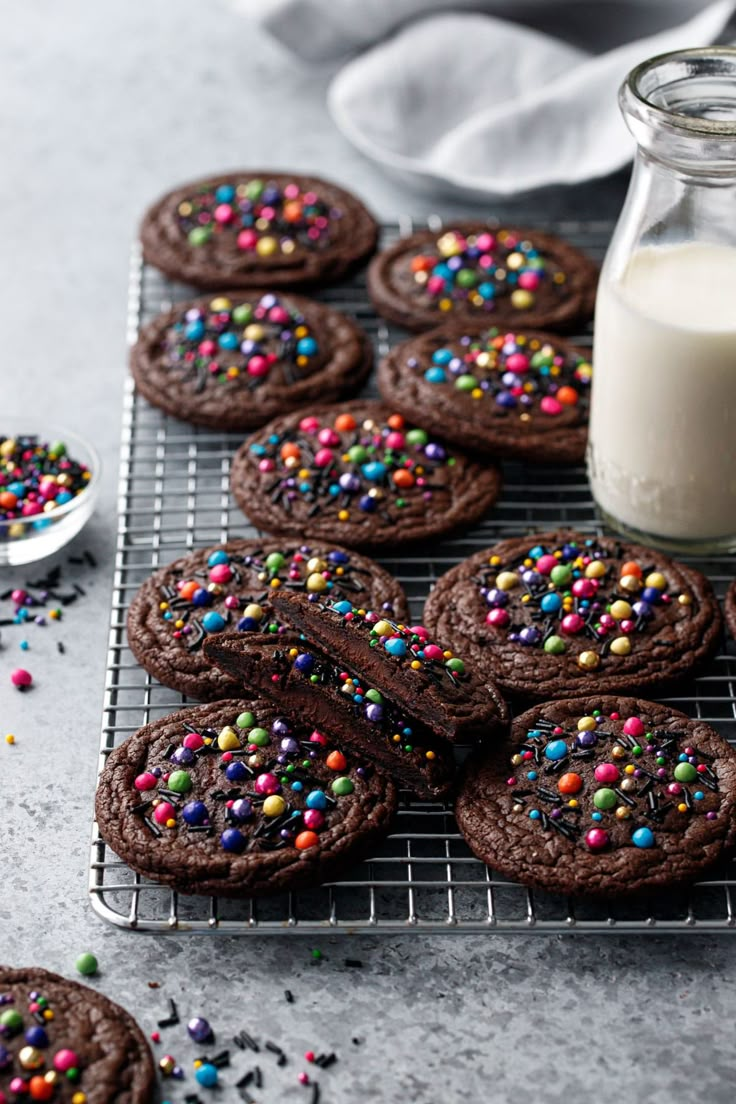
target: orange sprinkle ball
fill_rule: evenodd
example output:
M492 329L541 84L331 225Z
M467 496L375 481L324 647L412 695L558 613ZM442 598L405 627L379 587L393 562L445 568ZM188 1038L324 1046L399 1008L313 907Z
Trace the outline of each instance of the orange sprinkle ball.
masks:
M409 471L405 469L399 469L393 473L392 479L395 485L401 488L409 488L413 486L415 482L414 475Z
M579 398L578 393L573 387L567 386L562 386L557 391L555 396L559 402L565 405L573 406L577 404Z
M561 776L558 783L559 792L563 794L574 794L579 792L582 787L583 783L581 776L573 772L569 772Z
M357 423L351 414L340 414L335 420L335 429L340 432L350 431L356 428Z
M301 451L298 445L293 442L287 442L282 447L280 451L281 458L284 459L291 458L300 459Z
M620 572L621 576L632 575L641 578L643 574L641 567L636 562L628 561L622 565Z
M336 771L344 770L347 765L347 760L341 751L333 751L326 757L326 764L329 769Z
M312 831L303 831L296 836L295 841L295 845L298 850L304 850L317 845L318 843L318 834Z
M387 421L389 428L396 430L404 429L405 421L402 415L398 414L392 414Z
M297 201L291 201L284 203L282 211L285 221L290 222L297 222L302 217L303 209L302 204Z
M413 258L411 262L411 272L429 271L433 268L434 262L432 258L428 256L424 256L420 255Z
M183 583L179 590L181 597L188 601L190 601L197 590L201 589L201 583L194 580L188 580Z

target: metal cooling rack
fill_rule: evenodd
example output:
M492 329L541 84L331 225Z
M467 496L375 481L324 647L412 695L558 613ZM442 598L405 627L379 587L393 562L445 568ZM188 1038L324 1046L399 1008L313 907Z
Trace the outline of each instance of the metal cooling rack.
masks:
M103 842L94 823L89 887L95 912L119 927L152 932L292 933L461 932L718 932L736 929L736 861L681 894L661 895L645 906L625 903L603 906L531 891L495 876L467 850L448 807L406 799L393 833L369 860L355 867L346 878L314 890L256 902L186 897L136 876ZM229 492L229 460L242 438L183 425L149 406L128 381L125 390L119 492L119 518L100 757L101 770L110 751L135 730L180 706L185 699L155 682L136 663L126 644L126 608L136 589L153 570L188 551L228 539L258 535L233 504ZM507 536L565 525L590 533L601 531L583 469L542 469L507 463L503 495L490 516L468 533L418 549L380 557L403 584L417 619L433 582L460 559ZM715 658L697 680L681 683L675 696L665 699L691 715L713 723L723 735L736 744L736 659L724 654ZM143 264L138 246L132 253L127 339L134 343L140 325L192 292ZM379 357L402 335L376 317L368 300L363 276L325 292L319 297L359 320L374 340ZM566 223L551 224L548 228L601 259L612 229L609 223ZM733 556L698 562L722 596L736 566ZM385 242L413 229L409 219L385 228ZM590 343L590 332L576 336L580 344Z

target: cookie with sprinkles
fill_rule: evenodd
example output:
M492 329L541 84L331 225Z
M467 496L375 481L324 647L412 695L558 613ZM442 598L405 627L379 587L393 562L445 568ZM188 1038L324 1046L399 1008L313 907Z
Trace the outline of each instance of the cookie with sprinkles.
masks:
M496 325L505 328L568 330L592 317L598 271L593 261L573 246L552 234L534 229L509 226L493 228L482 222L459 222L438 230L421 230L397 242L374 258L368 272L368 289L377 311L389 320L413 331L427 330L442 323Z
M693 880L732 850L736 839L736 753L713 728L665 705L628 697L595 696L553 701L529 710L514 720L509 740L469 759L456 802L457 823L473 853L495 871L530 886L558 893L614 897L673 886Z
M268 288L272 290L331 283L344 277L375 251L378 230L376 222L361 201L338 185L314 176L268 171L245 170L189 182L164 195L146 211L140 230L144 259L172 278L202 288Z
M424 620L429 630L476 658L503 691L535 699L601 692L624 692L668 682L686 675L716 650L722 629L720 610L709 581L698 571L643 546L571 532L550 532L506 540L461 562L438 581L425 606Z
M207 701L239 694L243 687L206 660L201 646L207 637L227 630L239 632L252 641L292 639L286 626L273 607L271 598L280 590L328 595L368 604L392 617L404 617L408 611L401 585L374 561L329 542L235 540L193 552L161 568L143 583L130 604L127 619L128 644L139 663L160 682L192 698Z
M407 714L452 742L491 738L507 725L507 710L499 691L486 677L479 676L472 662L468 662L445 645L432 639L424 625L411 624L346 600L322 598L318 595L276 594L273 603L279 615L328 656L334 656L381 692L392 698Z
M251 645L235 634L223 634L206 642L205 651L211 660L251 690L267 695L277 708L314 726L320 731L329 730L337 734L345 747L351 747L357 755L374 764L421 798L430 799L445 795L449 791L455 772L454 756L451 747L438 733L410 716L397 699L380 691L371 680L355 673L345 665L343 657L327 656L312 644L299 639L290 645L271 644Z
M366 335L354 322L328 307L292 293L253 292L212 295L177 304L145 327L131 353L130 367L138 390L153 404L175 417L194 424L232 431L255 429L277 415L318 400L333 401L358 390L373 365L373 349Z
M153 1059L144 1035L131 1016L122 1008L98 992L40 968L13 968L0 965L0 1101L52 1101L57 1104L154 1104L156 1081Z
M231 489L236 502L254 525L273 533L327 539L336 538L351 547L382 547L425 538L467 525L481 517L497 498L501 484L500 471L493 463L478 463L381 403L371 400L356 400L350 403L315 407L274 420L242 445L231 465Z
M461 331L443 327L395 346L378 367L379 388L386 403L421 422L426 428L475 451L542 463L575 463L583 461L587 437L591 368L589 352L549 333L518 328L509 329L493 326Z
M112 752L101 775L96 798L96 817L102 836L118 856L143 876L188 894L214 894L228 897L263 896L312 886L337 876L387 834L398 805L394 783L323 727L318 730L264 700L231 700L183 709L141 729Z

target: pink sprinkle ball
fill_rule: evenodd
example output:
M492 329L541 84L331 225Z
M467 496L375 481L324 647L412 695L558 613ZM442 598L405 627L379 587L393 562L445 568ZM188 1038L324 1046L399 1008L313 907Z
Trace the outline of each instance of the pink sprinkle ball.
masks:
M308 1050L305 1054L304 1057L306 1061L311 1063L315 1061L315 1054L312 1050Z
M258 239L256 232L250 229L245 229L240 232L237 237L237 244L240 249L245 250L252 250L256 247Z
M318 432L318 440L321 445L332 448L337 447L340 443L340 436L333 428L325 427Z
M275 461L271 458L262 458L258 464L259 471L263 473L267 473L271 472L275 470Z
M18 668L11 672L10 679L12 684L19 689L25 689L31 686L33 679L31 673L24 669Z
M204 745L204 738L198 733L189 733L184 737L183 746L191 750L196 751Z
M307 1073L303 1071L299 1073L298 1078L299 1082L303 1085L309 1084L309 1077Z
M280 788L280 784L277 777L272 772L265 772L257 777L255 783L255 789L258 794L270 795L278 792Z
M637 738L641 736L645 733L645 727L642 722L638 717L632 717L627 719L623 727L624 734Z
M558 400L551 396L545 396L541 399L540 408L543 413L552 416L559 415L563 409L562 405Z
M594 774L596 781L604 783L612 783L618 780L620 776L618 768L613 763L604 763L598 765L595 769Z
M144 772L136 777L134 783L135 788L139 791L147 791L156 788L157 782L157 778L150 772Z
M65 1048L60 1050L54 1055L53 1064L55 1069L59 1072L66 1072L71 1069L79 1067L79 1057L75 1051Z
M319 420L314 416L306 416L300 420L299 425L300 430L305 433L316 433L319 428Z
M519 275L518 282L519 287L525 290L534 291L538 289L540 282L539 274L535 272L524 272Z
M319 809L307 809L303 815L303 821L306 828L310 830L317 831L323 826L325 820L324 815Z
M513 353L507 358L506 365L507 370L517 374L525 373L529 367L529 360L526 355L519 353Z
M555 556L548 554L543 554L537 561L535 567L538 572L543 575L549 575L553 568L557 566L559 562Z
M505 627L510 622L510 616L507 610L500 608L496 608L489 611L486 616L486 622L490 625L501 628Z
M433 644L428 644L423 648L425 659L441 661L444 657L444 654L441 648Z
M247 366L248 374L255 377L260 377L268 373L269 369L269 363L266 357L259 355L254 355L249 360Z
M165 825L169 819L175 819L176 815L176 811L173 805L168 802L160 802L155 808L153 812L153 818L158 824Z
M209 570L209 575L210 581L217 584L223 584L228 582L232 579L233 575L232 571L228 564L217 564Z
M321 448L316 453L314 459L315 466L320 468L327 467L333 462L334 455L331 449L327 448Z
M607 832L603 829L597 828L593 828L586 833L585 842L590 849L595 851L604 849L609 844L609 837Z

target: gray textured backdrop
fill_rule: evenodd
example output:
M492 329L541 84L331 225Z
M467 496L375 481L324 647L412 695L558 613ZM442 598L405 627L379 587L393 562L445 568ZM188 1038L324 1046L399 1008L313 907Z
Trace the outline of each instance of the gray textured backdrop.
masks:
M77 952L94 949L103 969L93 984L134 1011L148 1031L165 1011L164 996L175 996L185 1013L204 1012L224 1036L242 1026L281 1041L296 1055L308 1046L338 1051L341 1061L321 1078L325 1104L354 1100L443 1102L458 1099L625 1100L665 1104L733 1099L734 939L387 938L323 940L324 962L313 967L305 940L152 938L117 932L94 918L86 898L88 834L95 772L113 547L128 247L143 206L172 183L216 169L246 166L319 170L358 190L381 216L429 210L352 151L331 124L323 103L329 74L304 70L219 2L38 0L5 4L0 53L0 116L5 153L0 178L2 345L0 411L50 420L91 436L103 454L106 470L101 507L82 542L100 557L100 570L83 576L91 596L70 611L63 627L27 631L33 648L24 659L38 681L31 695L12 692L7 672L20 661L19 634L5 630L0 658L0 775L5 803L0 831L0 958L14 965L38 964L72 975ZM626 182L619 178L593 187L534 197L532 214L609 216L617 212ZM306 1099L293 1063L278 1073L264 1060L268 1082L259 1100ZM193 1054L180 1028L165 1033L165 1048L185 1063L191 1092ZM346 955L362 959L363 971L345 969ZM27 574L2 572L1 587ZM9 730L17 734L16 748L1 741ZM286 986L296 994L294 1006L283 1003ZM67 643L66 656L55 653L59 636ZM453 206L437 201L434 208L450 214ZM183 1086L168 1096L183 1100Z

